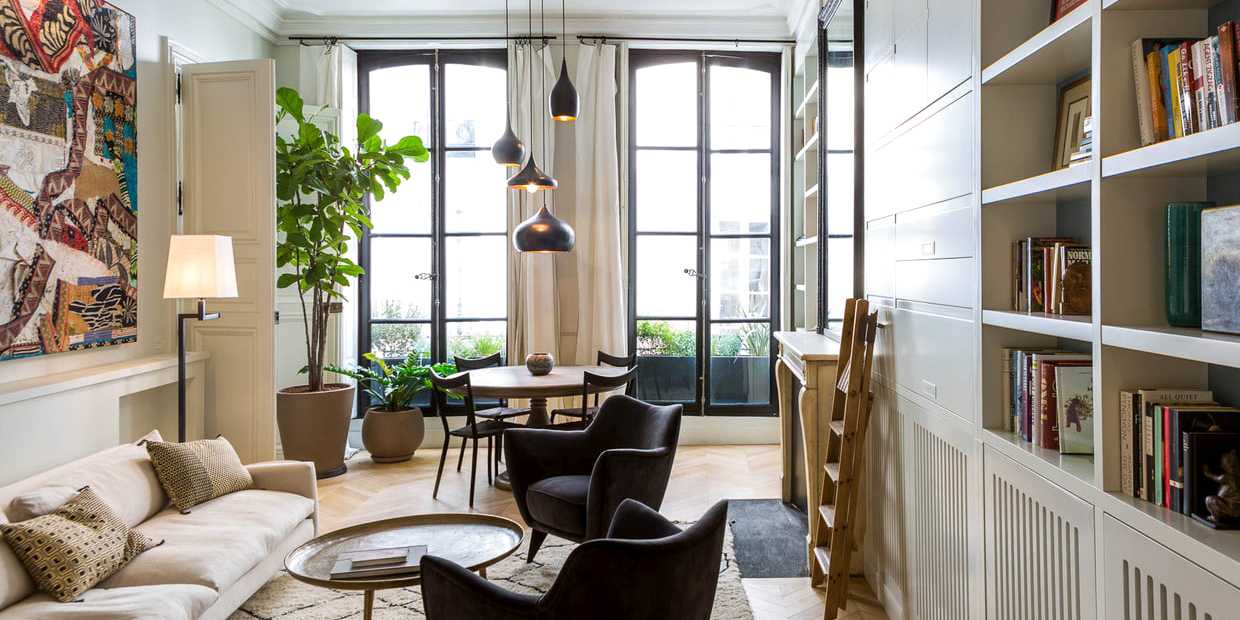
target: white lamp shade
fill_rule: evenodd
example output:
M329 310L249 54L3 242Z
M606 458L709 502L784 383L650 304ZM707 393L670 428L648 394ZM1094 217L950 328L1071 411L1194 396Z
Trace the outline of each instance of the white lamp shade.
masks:
M209 235L173 235L170 240L166 277L163 298L168 299L195 298L234 298L238 296L232 242L229 236Z

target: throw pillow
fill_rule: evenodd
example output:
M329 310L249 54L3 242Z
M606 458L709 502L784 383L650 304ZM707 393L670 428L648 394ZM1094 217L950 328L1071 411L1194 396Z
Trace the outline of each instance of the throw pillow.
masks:
M19 522L51 513L78 494L78 490L72 487L63 485L49 485L17 496L10 502L8 513L12 521Z
M175 507L184 512L197 505L220 496L250 488L253 483L250 473L242 464L235 450L225 438L220 438L179 443L148 441L146 446L158 478L165 492Z
M159 544L132 529L88 486L54 512L18 523L0 525L5 540L20 560L38 587L60 602L68 602L125 566L140 553Z

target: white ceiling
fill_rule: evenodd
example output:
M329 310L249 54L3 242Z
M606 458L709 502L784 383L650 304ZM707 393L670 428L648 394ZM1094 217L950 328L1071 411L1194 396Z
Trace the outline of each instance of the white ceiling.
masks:
M368 0L364 3L353 0L273 0L286 18L334 16L406 16L485 15L502 14L504 9L503 0ZM751 16L785 16L791 0L566 0L569 15L625 15L644 16L659 15L696 15L716 17ZM560 11L560 0L539 0L547 3L548 18ZM514 17L525 12L527 3L512 0L510 7ZM535 1L534 7L536 15L540 4Z

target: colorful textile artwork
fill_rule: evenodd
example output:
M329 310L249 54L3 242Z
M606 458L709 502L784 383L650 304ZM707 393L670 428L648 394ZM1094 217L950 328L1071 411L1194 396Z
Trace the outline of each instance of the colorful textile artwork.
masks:
M137 164L135 18L101 0L0 0L0 200L0 361L135 341L137 336Z

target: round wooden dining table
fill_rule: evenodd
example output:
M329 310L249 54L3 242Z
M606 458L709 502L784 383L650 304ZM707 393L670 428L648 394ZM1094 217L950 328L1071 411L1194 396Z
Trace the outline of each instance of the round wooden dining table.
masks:
M600 366L556 366L548 375L533 376L525 365L486 368L469 371L471 386L475 397L485 397L511 399L529 399L530 413L527 418L526 426L537 428L547 426L548 422L547 398L581 396L585 371L596 375L615 376L623 374L629 370L622 367ZM506 471L497 475L496 486L506 490L510 488ZM601 388L591 388L590 394L611 390Z

